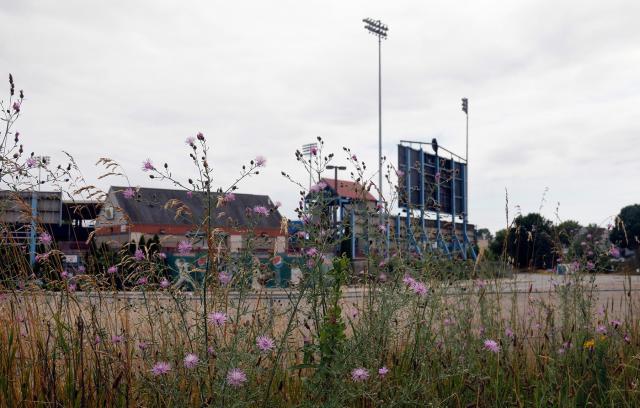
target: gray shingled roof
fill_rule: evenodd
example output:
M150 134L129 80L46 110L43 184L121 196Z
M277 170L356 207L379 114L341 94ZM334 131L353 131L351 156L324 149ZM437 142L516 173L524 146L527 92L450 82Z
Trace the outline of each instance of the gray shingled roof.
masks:
M177 225L187 225L201 222L206 211L206 194L195 192L189 197L186 190L181 190L150 188L138 188L136 197L129 199L124 198L121 192L128 187L112 186L109 191L115 194L118 205L135 225L146 224ZM268 196L248 194L235 193L235 200L230 202L219 208L214 208L212 219L214 227L231 226L235 224L241 227L252 225L258 228L280 228L282 218ZM173 199L179 200L191 210L193 217L182 216L176 219L176 209L164 208L166 203ZM247 209L252 209L256 206L263 206L270 210L270 215L266 217L262 216L249 216ZM215 193L212 198L214 207L218 200L219 193Z

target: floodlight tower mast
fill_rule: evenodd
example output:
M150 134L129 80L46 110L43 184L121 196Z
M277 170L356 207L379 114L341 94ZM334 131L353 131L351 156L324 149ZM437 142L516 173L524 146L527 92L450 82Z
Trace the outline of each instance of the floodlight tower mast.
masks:
M378 75L378 94L379 138L378 160L379 168L379 183L378 187L379 191L379 204L382 205L383 201L382 169L382 142L381 119L381 44L382 40L387 38L388 26L384 24L379 20L374 20L370 18L366 18L362 20L365 24L364 28L378 38Z

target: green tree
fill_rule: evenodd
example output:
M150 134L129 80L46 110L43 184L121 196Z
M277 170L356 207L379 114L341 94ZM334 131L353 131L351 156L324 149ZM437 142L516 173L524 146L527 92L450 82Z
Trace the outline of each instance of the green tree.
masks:
M553 226L551 222L538 213L530 213L525 216L518 216L508 231L504 230L498 231L491 247L493 251L497 251L501 254L506 244L506 254L516 267L523 268L531 268L546 269L552 267L555 262L556 256L556 250L553 238Z
M625 207L621 209L620 213L616 218L616 222L610 234L610 241L614 244L622 248L626 248L634 250L638 248L640 237L640 204L633 204Z
M582 227L579 222L572 220L566 220L559 224L555 228L556 236L559 242L565 247L569 247L575 239L575 238L580 231Z

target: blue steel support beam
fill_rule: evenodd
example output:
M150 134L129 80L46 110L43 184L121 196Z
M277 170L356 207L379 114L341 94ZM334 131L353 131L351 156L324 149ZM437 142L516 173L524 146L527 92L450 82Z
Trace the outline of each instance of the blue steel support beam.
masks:
M32 191L31 200L31 215L30 236L29 249L30 263L32 270L35 266L36 246L36 225L37 209L37 205L38 199L36 191Z
M457 248L462 254L463 259L466 259L466 253L463 252L462 246L459 241L457 236L456 225L456 211L457 213L456 204L456 183L455 162L452 156L451 161L451 185L452 215L452 236L451 240L452 244L452 249L454 252Z

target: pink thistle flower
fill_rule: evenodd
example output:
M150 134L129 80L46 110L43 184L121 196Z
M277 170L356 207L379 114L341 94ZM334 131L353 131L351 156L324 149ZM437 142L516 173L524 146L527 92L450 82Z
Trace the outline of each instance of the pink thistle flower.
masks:
M416 282L414 278L413 278L409 275L405 275L403 278L403 283L408 286L410 287L411 286Z
M416 294L423 297L427 295L428 290L425 284L419 281L415 281L411 286L411 288L414 292Z
M21 103L17 101L15 101L12 106L15 112L18 113L20 112L21 107Z
M61 274L62 279L67 279L71 277L72 275L66 270L64 270Z
M629 344L631 341L631 339L629 333L626 333L624 336L624 341Z
M218 275L218 279L221 284L226 286L227 285L231 282L232 278L233 277L229 274L225 272L220 272Z
M135 260L140 261L144 260L145 258L144 252L139 248L135 250L134 256Z
M145 159L147 160L143 161L142 170L145 171L145 172L154 170L155 168L150 159Z
M494 340L488 339L484 341L484 349L493 353L499 353L500 351L500 347L498 343Z
M620 320L614 319L616 320L612 320L610 323L613 327L617 329L617 328L621 326L622 322Z
M279 201L276 201L274 205L275 208L280 208L282 205L283 204Z
M148 278L146 277L140 277L137 282L137 284L143 286L141 285L146 285L148 282Z
M610 255L615 258L619 258L621 254L620 255L620 250L616 247L612 247L609 252Z
M599 334L603 334L603 335L607 334L607 328L603 325L599 325L598 327L597 325L596 332Z
M351 156L351 159L354 161L358 161L358 159L356 155L355 154Z
M52 239L51 235L47 232L46 231L42 233L41 233L39 237L39 241L44 245L48 245L51 244L52 240Z
M383 378L388 374L389 370L385 365L378 370L379 377Z
M198 356L192 353L190 353L185 356L183 361L184 365L184 367L188 369L192 369L196 367L199 361L199 360Z
M365 368L359 367L361 368L356 368L352 370L351 375L352 380L355 382L361 382L366 381L369 377L369 372Z
M215 352L214 348L212 347L214 346L209 346L207 350L207 352L209 355L213 355Z
M77 289L77 285L74 283L69 283L68 286L68 291L71 292L75 292Z
M593 270L595 268L595 264L591 261L588 261L586 265L586 268L589 270Z
M123 191L123 195L125 199L130 199L134 197L135 195L135 191L133 188L129 187Z
M97 334L94 338L94 345L96 345L100 344L102 340L100 336L98 335Z
M122 343L124 339L124 336L120 335L112 335L111 339L112 343L117 344Z
M37 160L32 156L26 160L26 164L28 168L32 168L36 166L37 164Z
M148 348L148 344L146 342L142 341L140 341L137 345L137 346L140 351L144 351Z
M162 252L158 252L160 253L157 253L158 258L162 259L166 259L167 256L166 253Z
M318 152L318 148L316 146L312 146L310 150L310 153L314 156L316 156Z
M227 316L222 312L213 312L208 315L208 319L209 323L213 324L219 327L224 325L225 324L227 320Z
M230 192L224 195L224 197L223 201L227 203L234 201L235 201L236 197L234 193Z
M305 251L307 256L312 257L316 256L320 253L319 252L315 247L310 247L312 248L309 248Z
M269 211L266 207L258 205L253 207L253 212L258 215L262 216L266 216L265 217L269 215Z
M191 252L192 250L192 245L189 241L185 240L183 240L178 243L178 253L181 255L185 255Z
M192 198L193 194L193 192L191 191L187 191L186 194L188 198Z
M163 278L160 282L160 287L163 289L165 289L169 287L170 286L170 282L165 278Z
M397 171L396 169L396 173L398 177L403 177L405 173L402 170L398 169Z
M196 139L194 138L196 137L190 136L185 139L185 143L189 145L193 145L194 144Z
M171 366L169 362L159 361L153 366L152 370L151 370L154 376L159 376L168 374L171 370Z
M263 335L264 336L259 336L256 340L256 344L258 348L259 348L261 352L269 352L274 350L275 348L275 341L271 338L267 336Z
M257 167L263 167L265 166L267 161L266 158L260 155L256 157L254 161Z
M205 138L202 132L198 132L196 137L197 137L198 140L203 141L205 140Z
M382 224L381 223L378 227L378 230L382 233L386 233L387 228L386 225Z
M515 335L513 331L509 328L506 328L505 331L505 336L511 339L513 339Z
M247 380L247 376L241 369L237 368L232 368L228 373L226 378L227 384L235 388L238 388L244 385Z
M447 318L445 318L443 322L443 323L445 326L449 326L453 325L454 322L453 319Z
M116 266L112 266L107 269L107 273L112 274L118 273L117 272L117 268Z

